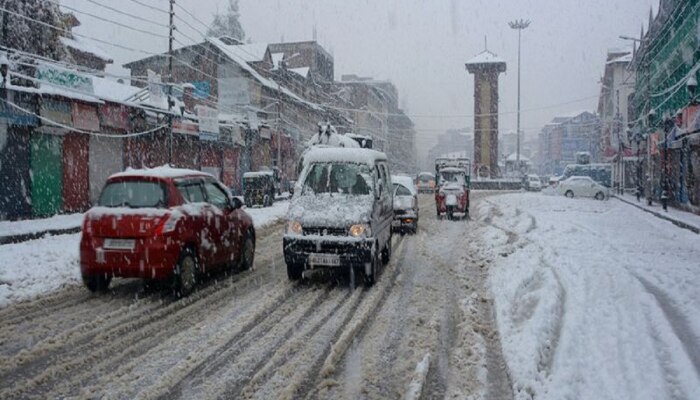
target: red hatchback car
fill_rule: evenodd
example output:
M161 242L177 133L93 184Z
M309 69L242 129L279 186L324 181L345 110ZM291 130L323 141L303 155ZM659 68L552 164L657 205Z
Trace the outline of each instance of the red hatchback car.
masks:
M231 196L226 187L210 175L199 171L173 168L165 166L152 169L131 170L113 175L108 179L101 193L98 204L87 212L84 219L80 249L80 262L82 279L90 291L106 290L113 277L136 278L172 282L175 294L179 296L189 295L201 275L215 269L239 267L244 270L253 267L255 247L255 232L251 217L242 208L242 201Z

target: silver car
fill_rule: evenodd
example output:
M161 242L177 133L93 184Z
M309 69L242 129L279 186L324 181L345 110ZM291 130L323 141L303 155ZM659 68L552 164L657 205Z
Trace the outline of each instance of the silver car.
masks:
M394 220L392 225L393 231L402 232L416 233L418 225L419 214L418 199L418 190L412 178L407 176L392 176L394 195L393 201L394 213Z

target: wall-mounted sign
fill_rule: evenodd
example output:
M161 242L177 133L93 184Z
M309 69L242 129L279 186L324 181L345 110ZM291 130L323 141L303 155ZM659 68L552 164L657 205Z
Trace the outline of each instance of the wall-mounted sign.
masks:
M2 101L0 101L0 119L5 119L9 125L34 126L38 125L39 119L32 114L26 113L17 108L13 107ZM33 111L34 107L31 103L31 96L12 91L7 91L8 95L8 101L26 110Z
M218 110L208 107L199 105L195 107L196 114L199 120L199 132L200 140L218 140L219 135L219 131Z
M176 133L193 135L197 136L199 133L198 125L194 122L186 120L173 120L173 132Z
M194 85L193 97L196 99L208 99L211 93L211 85L209 81L195 81L191 83Z
M68 88L72 90L88 94L94 94L93 82L91 77L82 75L74 71L52 67L47 65L42 64L37 67L37 79L52 86L59 86Z
M43 98L41 102L40 115L45 118L59 124L71 126L72 125L71 110L71 103L68 102L50 98ZM42 122L43 125L53 126L50 122Z
M149 69L147 72L148 80L148 86L150 97L150 103L157 106L162 106L164 97L163 94L163 87L160 75Z
M218 95L219 107L223 110L233 110L241 106L250 104L250 93L248 80L245 78L223 78L219 80L219 88Z
M74 102L72 105L72 112L73 126L78 129L96 132L100 130L100 123L96 107L90 105Z
M125 131L129 130L129 111L126 105L105 103L99 106L99 110L100 122L102 126Z

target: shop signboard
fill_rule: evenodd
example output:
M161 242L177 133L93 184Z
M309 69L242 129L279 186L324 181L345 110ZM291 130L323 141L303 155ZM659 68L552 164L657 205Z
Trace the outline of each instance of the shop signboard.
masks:
M72 110L73 126L78 129L88 131L96 132L100 130L100 123L96 107L82 103L74 102L72 105Z
M72 116L71 103L57 99L47 98L43 98L41 102L40 113L41 116L55 123L70 126L72 125ZM52 126L52 124L47 122L45 125Z
M83 75L71 70L58 68L44 64L40 64L37 69L37 79L51 86L65 87L73 91L89 94L94 94L93 82L91 77Z
M160 75L149 69L147 72L148 86L149 93L150 95L149 102L154 105L159 106L163 104L163 88L161 79Z
M173 120L173 132L175 133L193 135L198 136L199 132L198 125L194 122L186 120Z
M99 105L99 110L100 124L105 127L111 128L116 130L127 131L129 130L129 113L128 108L124 105L118 104L107 103Z
M29 126L37 126L39 121L35 115L20 110L19 108L30 111L35 108L31 105L30 97L17 92L8 91L8 100L9 104L0 100L0 119L6 120L8 125ZM13 107L11 104L14 104L18 107Z
M200 140L218 140L219 135L219 131L218 110L208 107L199 105L195 107L196 114L199 120L199 134Z

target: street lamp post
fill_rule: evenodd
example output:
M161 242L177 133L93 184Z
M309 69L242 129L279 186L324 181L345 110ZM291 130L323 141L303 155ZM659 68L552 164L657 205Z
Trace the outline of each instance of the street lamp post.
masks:
M520 134L521 130L520 128L521 92L521 73L520 69L521 59L521 32L530 25L531 21L522 19L509 22L510 28L518 30L518 66L517 108L517 114L516 149L516 164L520 170Z

